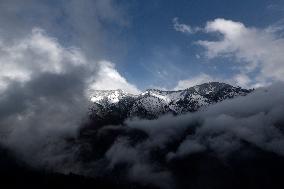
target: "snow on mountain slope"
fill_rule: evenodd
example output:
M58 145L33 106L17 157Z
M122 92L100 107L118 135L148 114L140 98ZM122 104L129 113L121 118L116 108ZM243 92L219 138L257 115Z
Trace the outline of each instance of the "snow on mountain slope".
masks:
M136 96L135 95L130 94L120 89L116 90L97 90L93 91L92 96L91 94L90 100L91 102L103 105L106 105L118 103L119 101L126 97L132 96Z
M94 91L90 98L92 105L90 109L92 117L95 119L99 118L102 119L111 119L114 117L119 120L123 120L130 117L136 117L152 119L156 118L161 115L168 113L171 113L176 115L188 112L196 111L200 108L226 99L248 94L251 90L243 89L239 87L234 87L225 83L211 82L195 86L184 90L174 91L165 91L154 89L149 89L138 95L133 95L120 90Z

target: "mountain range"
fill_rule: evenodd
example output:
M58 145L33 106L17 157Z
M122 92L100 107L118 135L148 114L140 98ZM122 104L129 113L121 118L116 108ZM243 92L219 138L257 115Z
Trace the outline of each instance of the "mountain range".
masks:
M173 91L166 91L155 89L149 89L142 93L137 95L131 94L119 89L117 90L97 90L93 91L90 97L91 106L90 107L90 118L98 124L117 124L122 122L126 119L136 117L146 119L155 119L162 115L167 114L179 115L188 112L193 112L210 105L221 101L227 99L246 95L252 91L251 89L244 89L240 87L235 87L225 83L214 82L210 82L191 87L183 90Z

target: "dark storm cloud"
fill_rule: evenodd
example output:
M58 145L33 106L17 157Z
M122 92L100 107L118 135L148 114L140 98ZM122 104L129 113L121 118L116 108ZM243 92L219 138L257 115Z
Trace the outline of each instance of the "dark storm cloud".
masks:
M2 119L9 116L22 113L30 106L30 107L34 106L34 101L35 97L39 102L41 98L48 98L49 101L59 101L72 103L74 95L76 97L83 96L84 87L84 83L81 82L81 78L73 74L57 75L59 74L44 74L35 78L31 81L23 85L18 82L14 82L10 84L8 88L5 92L1 97L0 106L0 115ZM68 97L71 96L71 99Z
M62 47L56 40L50 37L42 30L38 29L34 29L31 34L26 36L15 43L3 42L0 46L0 63L2 68L0 72L0 132L10 133L5 140L0 141L2 145L5 145L16 152L26 161L34 165L49 167L54 166L57 170L64 171L69 168L63 166L68 163L67 158L73 159L74 148L66 150L65 137L75 137L80 126L85 120L88 114L88 100L86 92L90 84L97 75L96 63L91 64L79 50ZM59 163L64 160L65 164Z
M81 124L85 121L88 108L87 101L82 93L84 85L74 83L74 85L68 89L66 89L66 86L58 90L58 85L52 89L55 93L43 93L45 89L39 93L31 91L42 90L41 87L45 85L47 82L36 81L38 85L31 84L31 86L26 86L14 89L15 85L12 85L10 90L15 94L6 98L6 106L0 107L9 110L10 107L9 115L1 116L1 127L2 131L9 132L9 136L3 141L3 144L14 150L29 163L41 165L50 158L54 158L55 154L51 150L58 150L60 156L64 156L64 137L74 137L76 134ZM57 77L55 82L59 82L64 77L69 81L73 80L67 76L58 77L50 74L51 77ZM72 91L65 93L64 89L69 90L73 90ZM52 166L52 163L48 163L48 166ZM73 88L76 84L78 88ZM11 110L11 106L16 108L12 109ZM61 168L55 167L59 170ZM1 100L1 106L3 103ZM62 148L59 147L61 144ZM25 84L30 85L30 83Z

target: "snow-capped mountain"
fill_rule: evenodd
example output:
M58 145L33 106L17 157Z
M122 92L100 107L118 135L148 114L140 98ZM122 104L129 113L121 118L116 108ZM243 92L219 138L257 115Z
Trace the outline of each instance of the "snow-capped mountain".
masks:
M151 119L157 118L158 116L169 113L177 115L183 113L196 111L200 108L226 99L248 94L251 90L243 89L239 87L235 87L224 83L214 82L209 82L183 90L175 91L165 91L154 89L149 89L138 95L129 94L121 90L102 90L94 91L90 97L91 104L90 112L91 118L97 121L99 120L104 122L108 120L115 123L120 122L129 117L137 117Z

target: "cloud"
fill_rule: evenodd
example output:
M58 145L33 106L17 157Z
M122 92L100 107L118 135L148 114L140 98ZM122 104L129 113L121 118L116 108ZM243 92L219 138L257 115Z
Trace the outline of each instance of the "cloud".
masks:
M33 27L38 27L43 29L53 36L56 36L59 41L69 46L73 45L82 49L86 55L94 60L98 60L108 58L116 53L120 54L124 51L123 42L119 40L118 36L119 32L118 28L123 28L128 26L128 20L126 12L121 4L113 0L84 0L80 2L73 0L67 1L63 0L59 0L55 3L47 1L28 0L24 2L20 0L15 0L11 1L0 1L0 25L1 23L0 33L2 40L8 40L8 41L20 39L26 35Z
M129 163L131 164L136 162L139 158L137 151L129 146L128 141L125 139L122 138L117 140L116 141L106 153L106 156L110 162L109 166L112 168L118 163Z
M192 139L189 138L189 139L184 140L179 146L176 152L175 153L171 152L167 155L167 157L168 161L169 161L174 158L181 157L189 156L189 155L198 153L203 152L206 150L206 147Z
M59 151L59 146L64 146L64 137L75 136L80 126L85 120L87 115L88 102L84 93L88 87L88 78L96 75L95 64L90 64L84 55L77 49L64 47L59 44L56 39L50 37L41 29L35 27L30 34L23 38L13 42L2 42L0 46L0 63L1 67L0 76L0 82L2 86L0 90L1 95L0 100L0 131L9 133L7 139L0 142L14 150L27 161L33 164L40 164L46 161L53 155L52 150ZM57 144L58 149L54 148ZM49 147L43 147L49 144Z
M167 171L159 168L152 164L149 164L147 157L149 152L149 147L142 145L135 148L129 144L128 138L118 138L108 151L106 153L106 157L110 162L108 168L113 169L117 165L124 163L128 165L128 172L126 176L129 179L135 182L141 183L143 185L152 185L157 186L161 188L171 188L173 183L172 182L171 174Z
M257 83L252 85L252 80L250 77L243 73L236 74L229 78L218 77L209 75L209 74L202 73L192 78L181 80L179 80L176 86L172 89L170 90L182 90L188 88L205 83L214 81L219 82L224 82L230 84L234 86L238 86L244 88L257 88L265 85L265 83Z
M252 79L245 74L241 73L239 74L234 75L232 79L231 78L232 82L233 82L237 85L244 88L249 88L253 87L257 88L262 86L266 84L261 84L261 83L253 85L252 87L251 85L252 81L250 80Z
M126 79L117 72L113 63L106 61L94 62L89 60L80 49L72 47L68 48L61 45L58 40L49 36L43 29L37 28L33 28L31 33L22 38L12 41L0 40L0 85L0 131L8 134L7 138L0 143L10 148L26 161L34 166L40 166L67 173L78 169L79 164L73 163L78 146L75 145L66 149L67 143L66 138L76 137L81 126L87 120L89 103L88 98L88 92L93 87L101 89L112 89L121 88L131 92L137 92L138 90L135 86L127 83Z
M283 52L280 50L284 48L284 39L276 33L277 32L270 27L262 29L251 27L246 27L243 23L219 18L212 21L207 22L205 29L206 33L217 33L221 34L220 40L213 41L199 40L197 43L206 49L206 54L208 58L223 57L228 57L228 56L236 58L240 63L238 67L241 74L235 78L242 83L258 86L268 85L272 81L284 81Z
M197 85L208 82L216 80L213 77L207 74L203 73L199 74L201 75L198 75L195 77L189 79L183 80L178 81L177 86L174 87L173 90L182 90Z
M179 23L179 21L177 17L176 17L174 18L173 19L173 26L175 30L179 32L184 33L192 34L200 30L200 28L192 28L191 26L184 24Z
M121 89L125 91L133 94L137 94L141 92L140 91L135 85L131 84L115 69L115 65L112 63L108 61L101 61L99 62L98 63L98 75L96 76L95 81L91 84L90 89L93 90L112 90Z
M129 23L128 18L126 12L124 8L121 4L114 0L84 0L81 2L74 0L66 2L64 1L62 8L64 12L66 17L66 21L64 22L71 30L69 31L71 39L72 45L75 45L83 49L84 53L85 53L90 57L97 60L108 58L107 59L114 57L114 55L120 55L124 52L125 48L124 42L120 40L120 29L127 27Z
M0 59L1 65L0 78L0 82L2 87L0 90L4 90L5 86L11 81L26 82L31 80L33 76L39 75L43 73L60 74L68 72L69 66L74 67L83 65L87 64L85 57L80 52L75 49L65 49L59 45L59 43L54 39L46 36L43 30L36 28L32 29L32 34L20 40L13 44L7 46L7 43L0 43Z
M208 59L220 57L229 59L230 58L234 58L238 63L233 69L238 72L230 78L225 79L232 83L234 83L240 86L250 88L255 88L268 85L275 81L284 81L284 73L283 54L281 50L284 48L284 40L281 31L283 31L283 27L278 25L269 26L265 28L261 28L249 27L240 22L218 18L212 21L207 21L205 28L199 28L194 30L191 26L179 23L177 18L173 19L175 30L185 33L190 33L201 32L209 34L215 34L218 40L200 40L194 43L206 48L205 54ZM179 81L182 83L187 81Z

